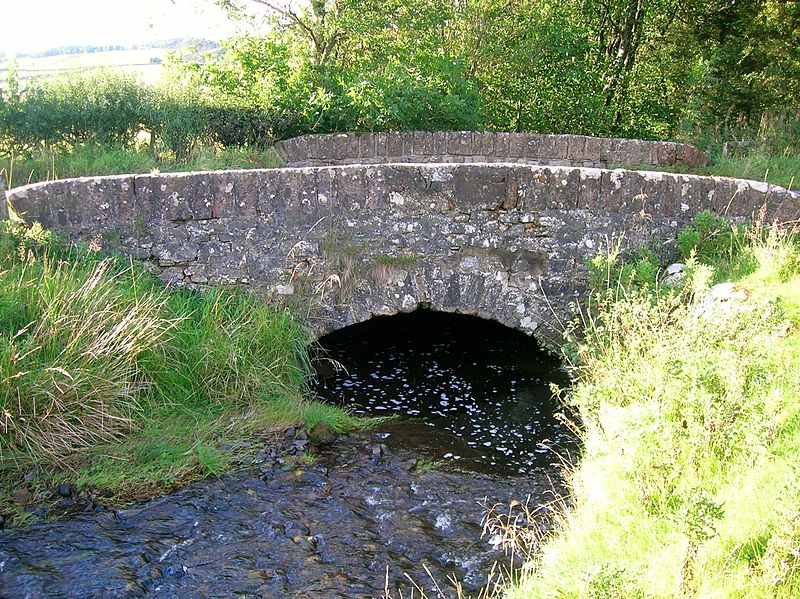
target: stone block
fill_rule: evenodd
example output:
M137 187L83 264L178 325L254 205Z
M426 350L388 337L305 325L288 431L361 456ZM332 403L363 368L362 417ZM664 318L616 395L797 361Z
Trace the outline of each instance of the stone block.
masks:
M404 131L399 133L400 137L402 141L402 146L403 150L401 155L408 157L412 156L414 152L414 131ZM409 160L405 160L406 162Z
M602 205L603 199L601 181L602 173L599 169L589 168L584 168L579 171L579 180L576 207L580 209L591 210L596 210Z
M646 165L650 163L650 146L652 142L650 142L639 140L633 140L632 155L631 162L627 165L634 166Z
M355 167L343 167L335 169L333 183L335 200L334 201L335 205L343 212L356 212L364 208L367 190L366 185L365 172L363 168Z
M555 159L567 159L568 145L568 141L570 136L566 135L553 135L553 152L551 157Z
M404 156L403 139L401 132L388 132L386 135L386 156L388 157L395 158Z
M386 157L387 155L388 147L387 149L388 134L384 132L374 133L375 139L375 153L376 157Z
M359 157L359 140L357 134L338 134L333 137L333 152L331 158L338 163L356 162Z
M307 135L305 136L307 150L306 155L306 160L311 160L327 158L321 154L320 143L320 135Z
M294 162L298 159L295 158L295 151L298 141L302 138L296 137L295 137L281 141L277 141L272 145L272 149L284 163Z
M434 153L438 156L443 156L448 153L448 136L447 132L438 131L433 133Z
M473 154L473 133L468 131L451 131L447 133L447 153L456 156L469 156Z
M596 162L600 160L601 148L603 140L596 137L585 137L585 143L583 157L584 160L589 161Z
M334 146L335 136L330 134L326 134L317 136L318 145L316 158L327 161L335 159Z
M509 169L486 166L475 166L465 165L456 168L453 176L454 194L453 200L459 211L464 212L471 212L475 210L497 210L502 208L507 201L507 185Z
M583 161L587 142L587 137L579 135L568 135L567 138L567 149L566 158L573 161Z
M504 161L509 155L509 138L511 134L507 132L501 132L492 134L495 136L494 154L493 154L498 161Z
M370 160L376 158L376 139L374 134L366 133L356 135L358 146L358 157L362 160Z
M152 252L160 267L167 267L186 264L197 261L200 245L196 243L174 240L168 240L155 246Z
M417 157L426 158L434 154L434 135L432 132L418 131L414 133L413 145L414 145L412 154Z
M603 171L601 177L601 196L603 200L601 204L597 206L597 212L601 211L611 214L617 214L626 212L632 197L630 197L630 186L625 184L627 171L617 169L610 171Z
M535 137L535 136L518 133L508 133L508 149L507 156L510 158L519 158L523 157L528 138Z
M269 170L257 171L255 195L255 204L257 212L262 218L266 216L272 216L279 212L282 213L282 206L279 207L278 197L280 192L280 183L282 179L282 171L278 170L268 169Z
M523 157L529 160L538 160L546 157L546 146L547 140L542 136L535 136L526 136L525 142L523 148Z
M486 156L492 156L495 152L495 139L497 134L490 132L475 132L473 135L473 155Z

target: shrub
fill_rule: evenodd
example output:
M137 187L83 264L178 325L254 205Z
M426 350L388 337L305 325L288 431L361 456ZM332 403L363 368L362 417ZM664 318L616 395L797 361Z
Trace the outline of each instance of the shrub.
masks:
M119 289L114 279L130 273L111 274L108 261L70 265L45 255L38 258L23 249L20 260L0 274L2 297L0 303L3 343L0 352L0 404L3 410L2 437L7 450L22 451L38 459L58 460L79 448L109 441L128 430L142 409L140 398L144 389L152 383L140 362L141 355L157 349L178 320L164 316L165 296L157 294L134 300Z

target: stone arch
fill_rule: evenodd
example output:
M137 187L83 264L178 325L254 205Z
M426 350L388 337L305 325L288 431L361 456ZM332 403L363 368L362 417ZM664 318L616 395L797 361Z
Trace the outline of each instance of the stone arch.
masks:
M542 344L549 344L560 336L558 322L567 317L568 310L557 310L543 293L547 286L538 273L519 272L512 278L499 260L483 257L472 262L473 256L462 257L449 260L426 260L411 269L395 269L383 281L365 281L344 306L321 298L317 317L313 320L312 327L316 338L375 317L411 312L421 307L439 312L465 314L496 322L529 335L535 335ZM569 307L569 303L560 296L555 305ZM467 261L469 270L462 265Z

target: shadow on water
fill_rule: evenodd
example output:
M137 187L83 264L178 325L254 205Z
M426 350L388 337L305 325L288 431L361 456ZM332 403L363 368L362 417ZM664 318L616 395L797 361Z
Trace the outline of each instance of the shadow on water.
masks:
M410 313L376 318L332 333L319 340L325 359L319 360L317 393L324 400L349 407L354 413L366 416L399 416L404 420L381 426L389 445L417 448L428 458L464 468L495 474L531 474L550 469L574 444L574 435L557 415L561 407L551 391L551 384L565 387L569 382L557 359L545 351L533 339L520 332L491 321L470 316L422 310Z

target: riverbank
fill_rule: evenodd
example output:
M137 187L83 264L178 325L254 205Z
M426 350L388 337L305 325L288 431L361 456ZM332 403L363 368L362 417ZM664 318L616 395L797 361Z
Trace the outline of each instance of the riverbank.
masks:
M644 251L624 264L613 254L596 260L592 274L599 287L580 324L581 334L568 349L575 383L570 399L581 415L585 453L569 480L575 506L564 512L556 532L506 595L510 598L549 597L797 597L800 592L800 416L800 257L796 235L758 228L734 231L709 215L703 215L704 222L678 237L678 247L693 253L685 263L682 285L672 278L673 291L655 282L653 257Z
M104 256L87 248L79 248L39 228L5 222L0 233L0 335L4 336L0 361L0 515L6 525L22 525L43 517L48 506L66 498L102 499L102 504L117 505L136 499L161 495L193 480L222 473L247 459L253 443L240 443L247 438L267 439L290 426L313 427L322 421L339 433L364 424L338 408L309 400L308 385L311 373L307 331L290 313L271 307L244 293L222 289L203 294L166 288L153 276L126 258Z

